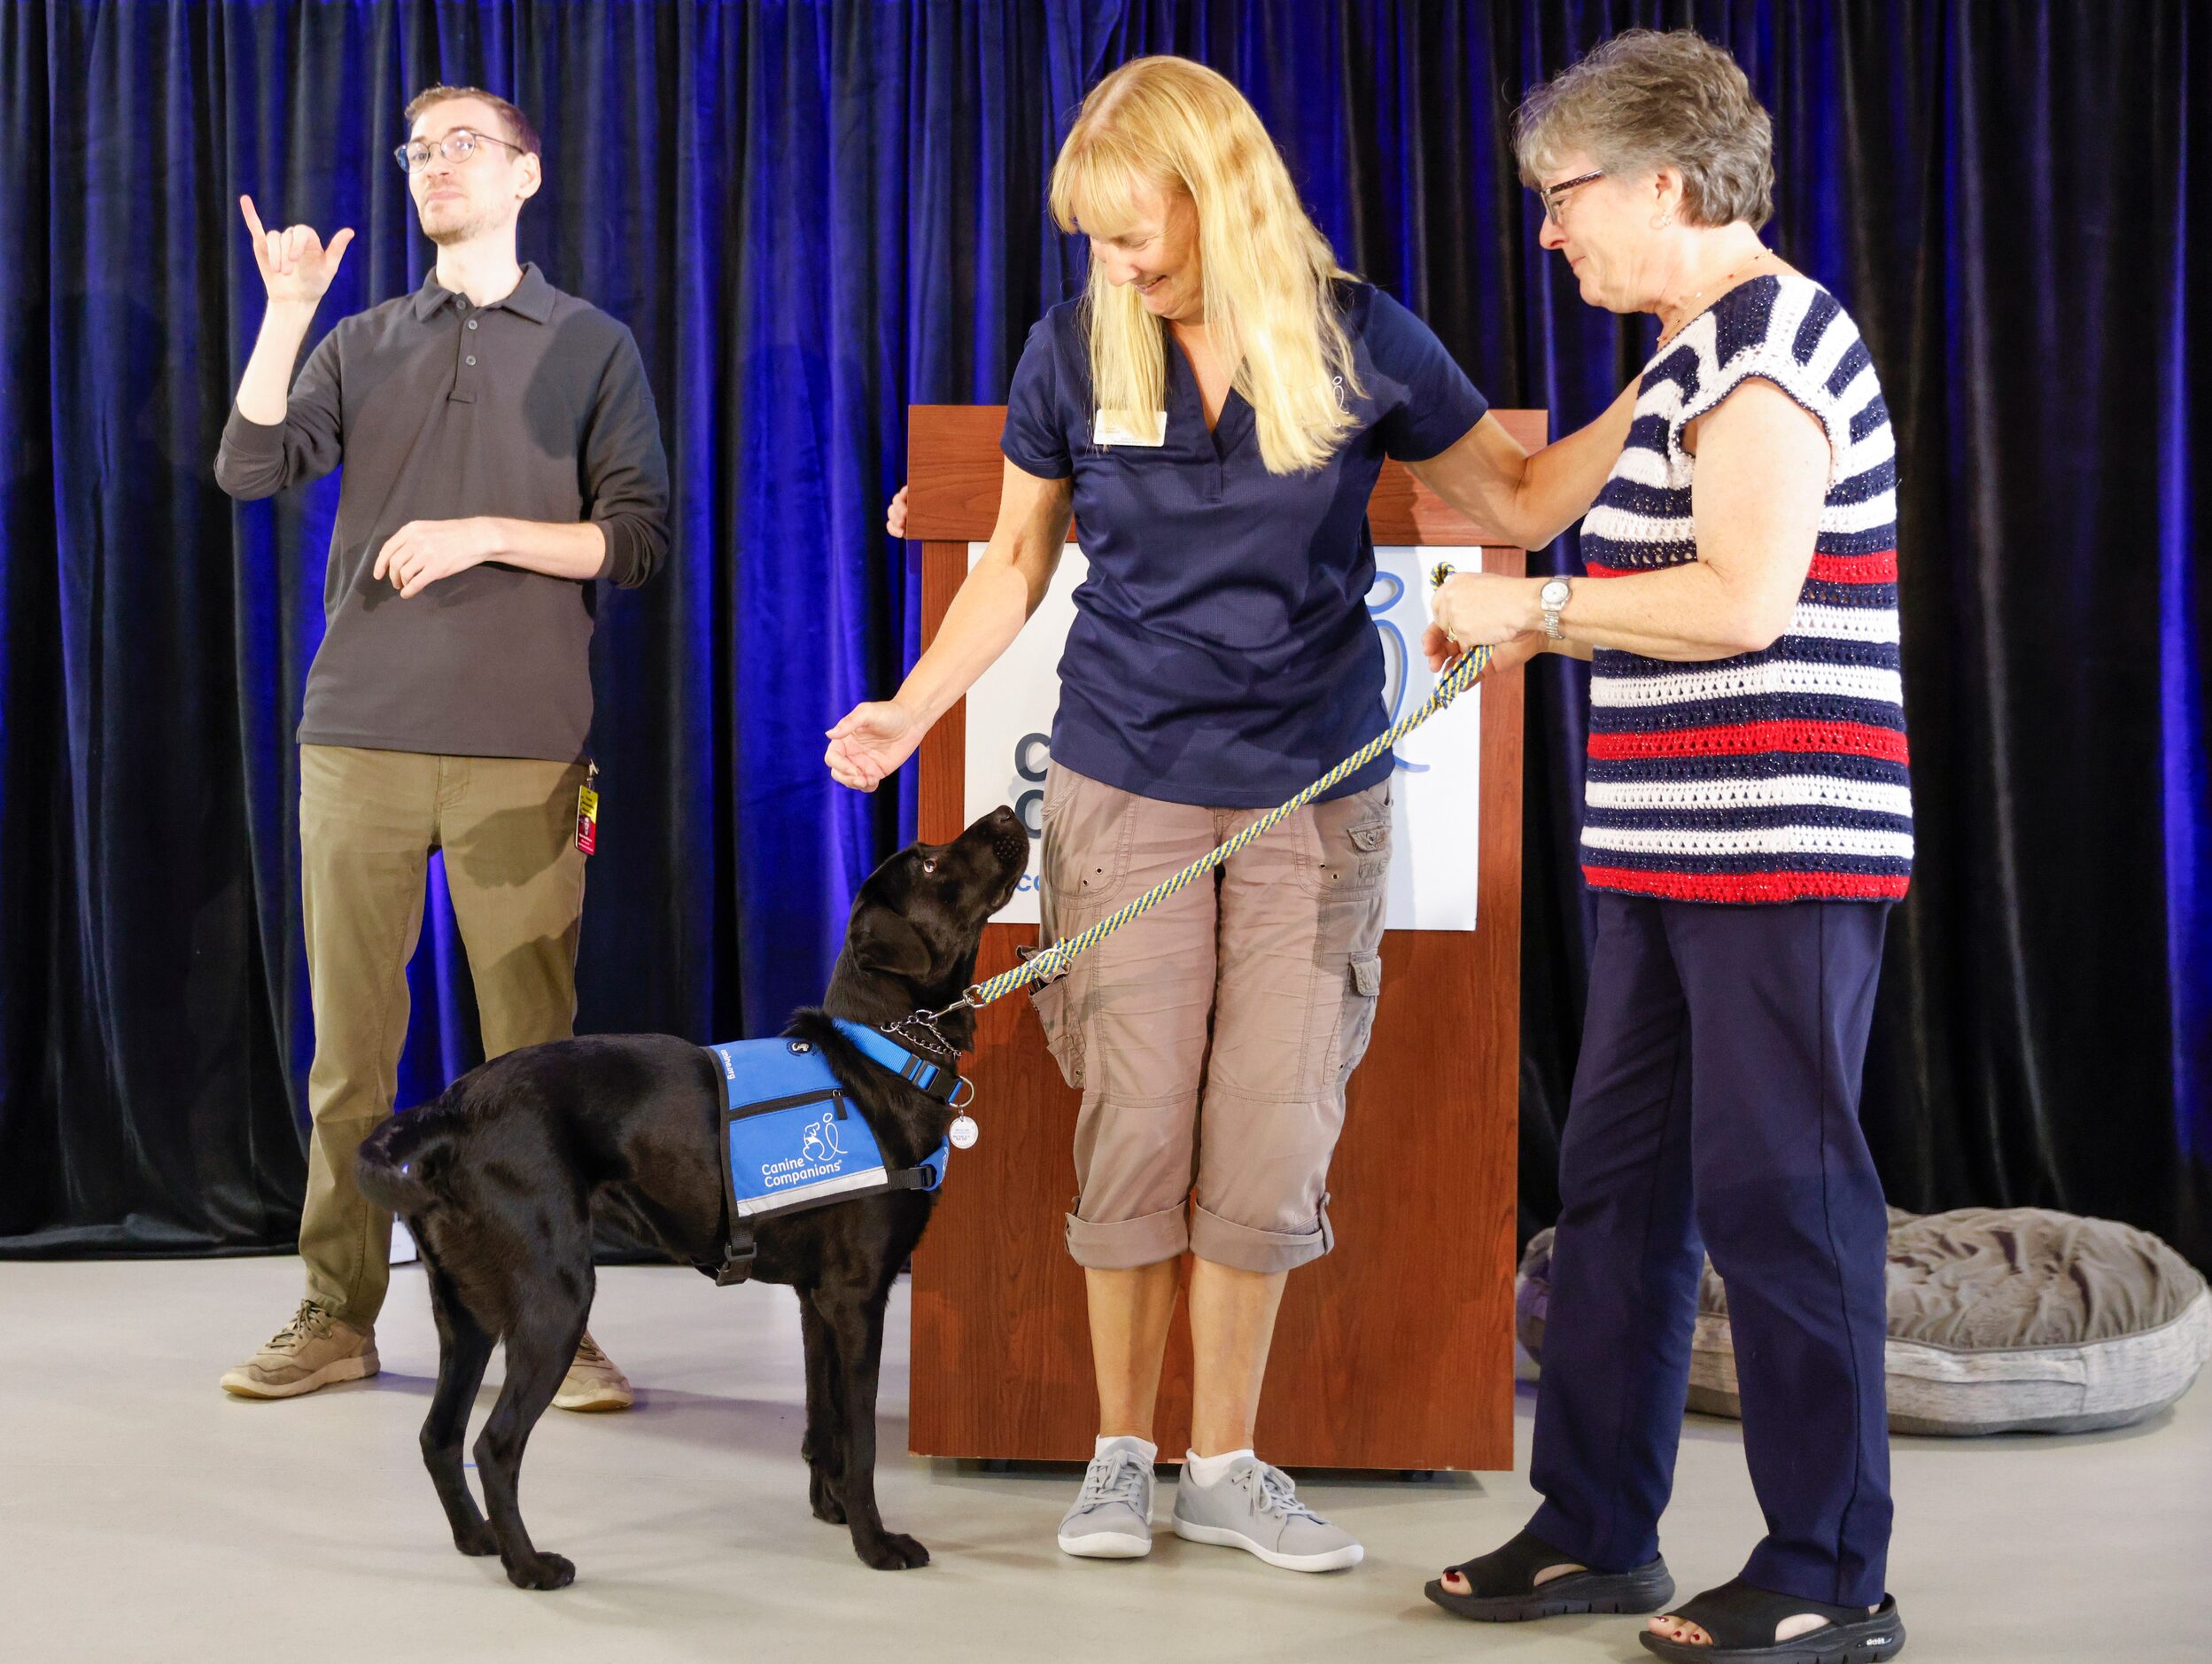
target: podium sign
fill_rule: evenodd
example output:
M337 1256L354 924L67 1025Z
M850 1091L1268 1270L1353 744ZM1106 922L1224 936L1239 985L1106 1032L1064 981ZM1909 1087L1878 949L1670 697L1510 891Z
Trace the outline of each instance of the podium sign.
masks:
M1481 688L1478 684L1405 739L1397 750L1393 774L1393 835L1387 928L1472 931L1478 911ZM1079 546L1066 548L1049 590L1013 647L974 685L966 704L963 820L967 824L1001 805L1011 805L1036 839L1058 688L1057 665L1075 616L1075 594L1089 571ZM1421 633L1429 617L1427 571L1440 558L1465 572L1479 569L1481 549L1400 547L1377 548L1378 578L1367 599L1385 650L1384 709L1392 723L1427 698L1438 681L1420 655ZM1030 866L1013 902L996 917L1002 924L1038 924L1041 847L1032 844ZM971 569L988 545L974 541L966 548Z

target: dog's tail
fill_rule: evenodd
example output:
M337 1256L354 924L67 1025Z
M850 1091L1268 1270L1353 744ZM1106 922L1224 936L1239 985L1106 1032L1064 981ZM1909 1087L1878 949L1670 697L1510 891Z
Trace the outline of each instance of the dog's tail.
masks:
M453 1155L446 1124L454 1107L450 1091L445 1098L392 1117L370 1134L359 1147L353 1166L357 1186L365 1198L404 1217L418 1217L440 1202L453 1200L447 1185L453 1171Z

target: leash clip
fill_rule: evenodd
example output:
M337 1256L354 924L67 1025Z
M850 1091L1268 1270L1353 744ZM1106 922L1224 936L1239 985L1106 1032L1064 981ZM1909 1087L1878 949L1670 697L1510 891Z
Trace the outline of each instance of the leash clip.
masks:
M956 1001L936 1011L919 1010L908 1021L918 1021L933 1025L937 1022L961 1009L981 1009L976 998L983 984L972 984Z

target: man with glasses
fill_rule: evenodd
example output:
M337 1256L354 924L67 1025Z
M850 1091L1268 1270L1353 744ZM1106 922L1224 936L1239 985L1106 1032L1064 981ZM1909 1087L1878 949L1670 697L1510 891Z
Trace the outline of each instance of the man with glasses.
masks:
M358 1143L393 1107L430 851L443 849L447 885L470 960L486 1054L570 1036L588 828L578 809L591 779L589 646L597 581L641 585L668 547L668 472L653 400L635 344L625 326L517 262L516 217L543 183L538 135L513 104L476 89L434 86L407 106L411 137L396 152L438 262L419 291L338 323L291 380L298 353L353 235L341 229L325 245L310 226L265 231L250 197L240 201L269 303L215 463L218 480L235 498L259 499L345 465L324 587L326 630L309 673L299 730L303 914L314 1030L308 1182L300 1235L307 1296L291 1322L221 1384L240 1396L284 1398L377 1372L373 1326L386 1291L391 1218L358 1194L351 1171ZM621 1409L633 1402L627 1381L586 1335L555 1404L570 1409Z

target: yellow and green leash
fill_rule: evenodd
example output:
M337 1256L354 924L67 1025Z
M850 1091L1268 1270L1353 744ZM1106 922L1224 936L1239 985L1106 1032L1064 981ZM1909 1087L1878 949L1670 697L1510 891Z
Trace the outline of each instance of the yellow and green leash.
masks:
M1062 974L1073 960L1132 920L1151 910L1197 878L1215 869L1334 785L1388 750L1481 679L1492 661L1492 649L1486 646L1469 649L1420 706L1290 799L1243 828L1222 844L1085 930L1041 950L1016 968L968 988L959 1000L942 1011L919 1015L935 1019L964 1007L977 1010L1031 984L1052 980ZM1455 569L1441 563L1432 572L1432 581L1440 587Z

